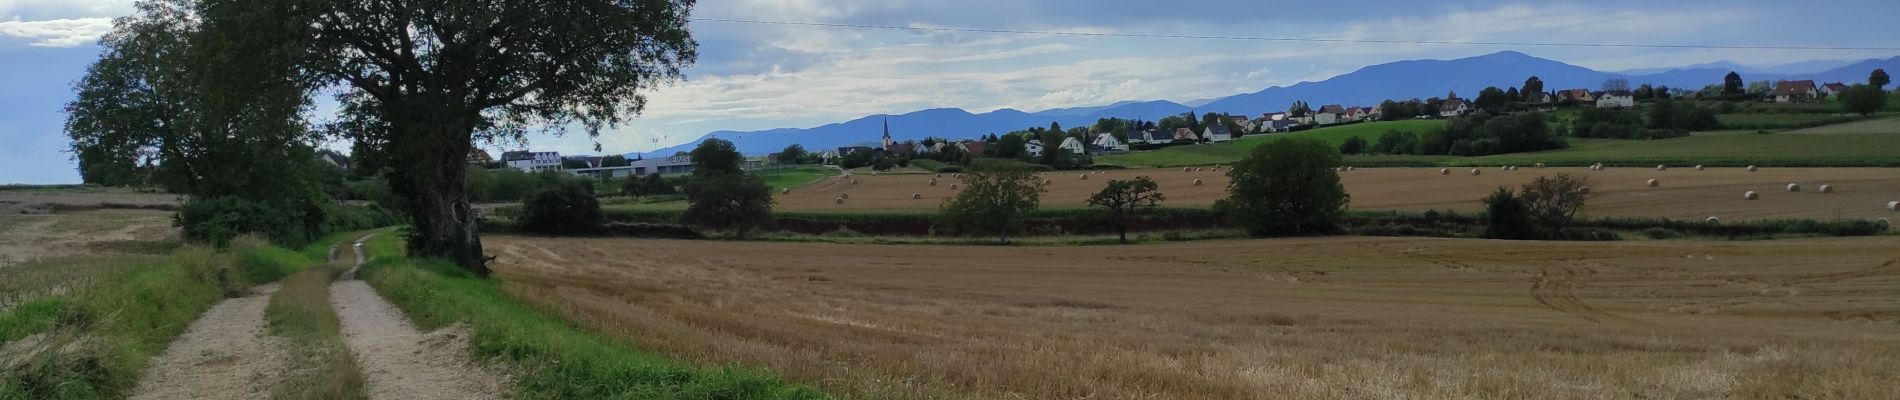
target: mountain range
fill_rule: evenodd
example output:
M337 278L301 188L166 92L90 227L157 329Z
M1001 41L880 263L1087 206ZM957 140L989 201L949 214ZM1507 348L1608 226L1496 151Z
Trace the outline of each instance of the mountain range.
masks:
M734 141L745 154L766 154L796 143L812 151L880 140L887 120L894 140L920 140L926 137L968 138L1058 123L1070 127L1087 125L1108 117L1151 120L1192 111L1250 115L1283 110L1294 101L1304 101L1316 107L1326 104L1373 106L1384 100L1441 97L1453 92L1474 97L1482 88L1521 86L1529 76L1538 76L1550 91L1573 88L1598 89L1607 79L1624 78L1632 85L1648 84L1682 88L1698 88L1720 82L1729 71L1737 71L1747 82L1812 79L1817 82L1863 82L1874 68L1900 70L1900 57L1854 61L1809 61L1751 69L1728 61L1679 67L1617 72L1605 72L1511 51L1471 57L1447 60L1413 60L1374 65L1318 82L1307 82L1185 104L1166 101L1120 101L1101 106L1062 108L1032 112L1004 109L979 114L956 108L927 109L898 115L875 115L809 128L784 128L756 131L714 131L688 143L652 151L646 154L666 155L687 151L710 137ZM1797 68L1821 68L1815 72L1799 72Z

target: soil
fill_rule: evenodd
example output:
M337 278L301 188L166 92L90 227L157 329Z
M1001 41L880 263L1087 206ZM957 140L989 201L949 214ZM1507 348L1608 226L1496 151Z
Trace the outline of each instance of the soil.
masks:
M14 214L0 213L0 267L41 259L95 254L100 252L92 245L111 242L152 241L169 241L179 239L178 229L172 227L171 212L148 210L100 210L92 211L36 214Z
M155 400L168 399L254 399L267 397L286 374L289 344L268 333L264 315L266 306L278 285L272 284L255 289L249 296L229 299L213 307L192 324L187 331L147 365L143 380L134 390L131 399Z
M431 332L421 332L401 312L375 292L367 283L356 279L353 270L331 286L331 300L338 313L345 342L353 351L367 381L365 391L373 399L408 400L443 399L505 399L512 382L502 373L484 368L471 359L468 347L469 329L464 325L454 325ZM359 266L368 260L352 254Z

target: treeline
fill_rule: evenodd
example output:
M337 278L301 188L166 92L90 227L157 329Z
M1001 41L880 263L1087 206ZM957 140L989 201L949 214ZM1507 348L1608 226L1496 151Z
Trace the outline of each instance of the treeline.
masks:
M1529 112L1496 116L1483 111L1464 116L1448 119L1444 127L1426 131L1423 135L1394 131L1383 133L1374 144L1358 137L1350 138L1339 147L1342 154L1435 155L1478 156L1567 148L1567 143L1551 130L1542 112Z

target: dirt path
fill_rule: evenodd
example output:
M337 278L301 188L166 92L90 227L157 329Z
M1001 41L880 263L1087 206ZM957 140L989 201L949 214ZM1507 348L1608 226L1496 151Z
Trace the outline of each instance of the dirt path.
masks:
M147 366L143 381L134 390L131 399L251 399L267 397L285 375L288 345L279 338L268 335L264 313L271 294L278 288L277 283L260 287L248 296L226 300L210 309L190 326L188 330Z
M345 341L354 352L368 382L366 390L372 399L416 400L427 399L498 399L506 397L508 381L503 375L482 368L469 358L467 348L467 329L458 325L427 333L421 332L394 307L382 298L365 282L355 279L353 270L331 286L331 297L340 317ZM366 237L358 241L355 253L359 267L365 260L360 249Z

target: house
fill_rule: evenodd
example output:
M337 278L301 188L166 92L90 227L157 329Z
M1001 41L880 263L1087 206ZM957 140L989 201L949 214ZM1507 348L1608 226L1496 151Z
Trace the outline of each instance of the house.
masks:
M1198 142L1200 139L1199 135L1188 128L1183 127L1181 128L1177 128L1174 132L1172 141L1177 141Z
M1439 108L1439 117L1451 118L1463 115L1471 111L1470 105L1462 99L1452 98L1443 101Z
M1203 140L1214 143L1220 143L1232 141L1233 137L1231 130L1224 124L1212 124L1205 127L1201 137Z
M1263 113L1260 119L1271 121L1280 121L1288 119L1288 113L1284 112L1275 112L1271 113Z
M604 158L595 156L564 156L562 159L564 165L569 162L577 162L585 165L585 168L601 168Z
M842 146L836 149L836 154L841 157L850 155L861 151L870 152L874 151L873 147L865 146Z
M1826 97L1831 97L1836 96L1848 89L1849 87L1843 83L1835 82L1821 85L1818 89L1821 94Z
M507 167L526 172L531 172L549 170L562 170L562 159L558 152L509 151L503 153L503 162Z
M909 157L916 154L916 148L921 146L913 141L905 141L907 142L889 143L885 144L884 154L888 156L899 157ZM885 138L888 142L888 137Z
M1321 125L1328 125L1345 122L1346 109L1339 105L1324 105L1317 110L1313 116L1313 121Z
M484 166L494 162L494 159L484 150L472 147L468 156L467 159L468 164L475 166Z
M1632 92L1619 90L1617 91L1609 91L1602 94L1596 101L1596 108L1626 108L1633 107L1635 103Z
M1118 139L1112 134L1107 133L1097 134L1091 144L1098 152L1107 153L1114 153L1125 152L1130 150L1129 146L1125 143Z
M319 162L331 165L337 168L346 170L350 169L350 161L348 157L338 152L332 150L324 149L316 152L315 156Z
M1290 131L1293 126L1297 125L1296 121L1289 120L1280 120L1268 121L1263 124L1260 129L1262 132L1273 133L1282 133Z
M1383 116L1383 108L1375 106L1376 107L1367 107L1365 118L1373 120L1380 120Z
M1809 102L1815 99L1818 92L1815 85L1812 80L1797 80L1793 81L1783 81L1777 82L1771 94L1777 103L1786 103Z
M976 140L967 140L961 142L958 144L965 153L973 157L982 155L986 152L988 143L984 141Z
M1589 90L1580 88L1564 90L1558 92L1558 101L1563 102L1575 102L1590 103L1596 100Z
M1534 104L1546 104L1555 102L1557 98L1549 93L1541 92L1536 92L1530 93L1526 96L1527 103Z
M1348 107L1344 113L1344 120L1349 121L1359 121L1364 120L1367 116L1367 112L1365 107Z
M1065 150L1073 154L1084 154L1088 153L1088 145L1083 142L1083 140L1070 136L1064 139L1058 146L1059 149Z
M1044 147L1040 140L1031 139L1029 140L1025 140L1025 151L1032 157L1040 157L1043 153Z

